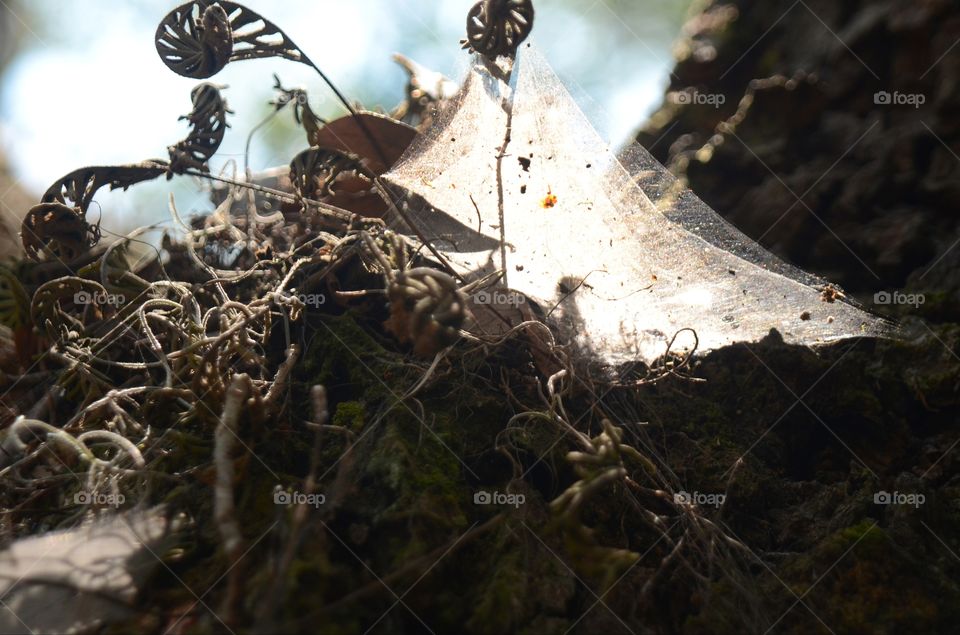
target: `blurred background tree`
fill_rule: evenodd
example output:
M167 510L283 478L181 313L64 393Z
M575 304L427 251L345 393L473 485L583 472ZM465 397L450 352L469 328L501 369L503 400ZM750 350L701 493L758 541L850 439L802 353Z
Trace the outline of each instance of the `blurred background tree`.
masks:
M32 201L20 185L8 160L2 140L7 127L0 118L0 260L5 260L20 253L19 241L17 235L19 220ZM22 40L22 33L14 13L17 3L11 0L11 11L0 10L0 76L4 73L7 66ZM0 82L0 101L2 101L4 83Z

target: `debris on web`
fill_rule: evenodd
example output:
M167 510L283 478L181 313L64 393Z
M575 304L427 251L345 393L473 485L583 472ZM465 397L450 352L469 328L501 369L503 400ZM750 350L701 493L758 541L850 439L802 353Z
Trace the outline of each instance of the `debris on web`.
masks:
M672 341L675 350L695 347L701 353L738 342L761 340L774 328L788 344L817 345L848 337L885 335L892 326L855 306L839 293L835 302L823 301L828 282L788 265L734 228L686 188L639 145L617 154L597 133L534 45L523 45L510 76L478 55L459 95L384 178L396 194L407 194L407 211L418 227L429 228L429 240L465 279L477 279L501 272L504 285L537 303L562 337L591 359L613 365L638 361L652 363L663 355Z

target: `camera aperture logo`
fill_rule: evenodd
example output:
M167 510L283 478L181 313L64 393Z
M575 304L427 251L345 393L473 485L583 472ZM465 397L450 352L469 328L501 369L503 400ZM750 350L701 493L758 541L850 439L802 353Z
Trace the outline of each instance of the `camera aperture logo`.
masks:
M326 497L322 494L306 494L298 491L290 492L285 490L279 486L274 489L273 496L274 504L287 506L296 505L305 505L312 506L316 509L325 504Z
M719 494L712 494L697 492L689 492L682 490L674 494L674 503L678 505L694 505L702 507L710 506L718 508L725 502L726 495L721 493Z
M874 94L874 103L877 105L884 105L911 106L917 109L926 102L926 96L921 93L900 93L898 90L891 93L887 91L879 91Z
M125 496L119 493L113 494L106 494L93 492L81 491L74 494L74 503L77 505L85 505L101 507L112 506L110 507L118 508L125 503Z
M526 303L526 298L523 294L512 292L490 291L481 291L472 296L473 303L483 305L506 306L518 306Z
M873 502L877 505L909 505L917 508L925 503L925 495L921 493L915 493L909 494L896 491L892 492L882 491L873 493Z
M726 95L719 93L705 93L692 89L681 90L670 94L670 98L673 103L679 105L706 105L718 108L726 103Z
M119 306L126 303L126 297L122 294L114 294L100 291L92 292L83 290L74 294L73 299L74 304L79 306L84 305L111 306Z
M874 294L874 303L877 305L907 305L912 306L917 309L926 302L924 294L908 294L897 291L891 292L881 291Z
M509 505L518 508L525 503L525 495L521 494L512 494L495 491L491 492L481 490L475 493L473 499L475 505L499 505L497 506Z

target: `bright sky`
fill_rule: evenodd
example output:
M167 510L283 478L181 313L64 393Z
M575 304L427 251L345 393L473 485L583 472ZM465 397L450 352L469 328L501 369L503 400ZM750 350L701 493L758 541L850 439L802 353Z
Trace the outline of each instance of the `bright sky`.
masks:
M24 49L6 71L0 92L0 142L25 187L39 193L60 176L85 165L123 163L166 157L166 146L187 136L187 124L176 119L191 109L189 94L196 81L175 75L162 64L154 48L153 35L159 21L175 4L167 0L90 0L68 3L57 0L30 0L30 13L19 13L14 25L24 24ZM468 58L459 50L466 14L474 0L245 0L244 4L277 24L334 80L349 99L391 110L402 98L406 74L389 59L395 51L457 79ZM618 0L631 9L616 11L617 0L570 2L538 0L535 38L552 65L574 93L592 99L591 107L602 112L611 141L624 142L661 100L672 60L669 49L681 26L676 0ZM224 94L236 115L212 168L216 169L229 159L241 160L248 131L269 112L273 72L279 74L285 86L306 86L315 110L331 115L340 111L313 71L299 64L271 58L229 65L210 81L231 86ZM136 186L136 193L97 195L108 225L118 229L167 218L165 192L175 191L182 212L205 207L194 186L184 178L173 188L166 182ZM302 135L286 124L293 116L288 112L281 115L280 129L253 139L251 165L255 169L284 164L306 144ZM639 20L637 5L651 5L646 19ZM138 209L135 220L129 210Z

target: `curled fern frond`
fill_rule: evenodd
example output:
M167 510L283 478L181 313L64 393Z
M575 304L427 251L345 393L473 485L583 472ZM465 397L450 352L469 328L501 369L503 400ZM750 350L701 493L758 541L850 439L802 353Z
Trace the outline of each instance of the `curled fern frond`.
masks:
M283 86L278 75L274 74L274 88L278 93L277 98L269 102L275 109L275 113L292 103L295 121L304 127L308 139L312 139L319 133L320 127L327 124L326 120L316 115L310 107L306 90L300 88L288 89Z
M357 155L333 149L313 147L296 154L290 165L290 178L297 192L305 198L313 198L318 191L327 196L333 196L333 185L340 174L348 173L365 177L372 182L377 177L365 167Z
M101 187L109 185L111 189L121 188L125 189L137 183L153 179L167 172L168 164L162 161L148 161L139 164L115 166L94 166L82 168L69 173L50 186L41 199L41 203L33 207L25 216L21 226L21 239L26 255L35 260L40 260L43 253L49 253L66 263L80 257L100 241L100 225L90 225L86 219L86 212L96 193Z
M158 53L168 68L182 76L205 80L217 73L230 61L270 57L276 56L312 65L308 58L281 29L255 12L237 3L225 1L193 0L174 9L162 20L156 32L155 42Z
M465 319L466 299L451 276L434 269L421 267L402 271L393 278L388 287L390 317L385 326L403 343L412 343L416 354L429 357L457 340L459 331Z
M188 120L192 128L188 138L168 148L170 159L168 178L175 174L182 174L185 170L190 168L205 172L209 171L207 163L218 149L229 126L226 122L226 115L232 112L222 97L218 86L207 82L195 86L191 93L193 108L192 113L179 117Z
M112 189L121 188L125 190L132 185L157 178L169 169L165 161L152 160L136 164L113 166L93 166L77 169L67 174L50 186L41 199L41 203L54 203L71 204L84 214L97 191L107 185Z
M233 50L233 34L229 17L222 6L205 2L189 2L176 8L165 17L158 27L155 38L156 48L161 58L168 67L179 75L199 79L208 78L220 71L230 60Z
M40 286L35 293L31 302L30 315L35 325L44 329L49 337L54 341L63 341L77 336L85 330L84 321L78 317L83 310L88 298L108 295L106 289L96 282L76 277L65 276L48 282Z
M191 0L168 13L160 23L155 35L155 44L159 55L168 68L182 76L204 80L218 73L228 62L270 57L279 57L304 64L314 69L352 116L357 117L356 110L320 68L277 26L257 13L235 2L204 0ZM357 123L385 162L384 153L362 120Z
M99 227L86 222L85 217L81 210L58 202L37 204L26 215L21 225L21 242L28 257L38 261L43 259L42 254L47 253L64 262L71 262L82 256L99 241L100 236Z
M472 7L467 17L467 39L462 41L463 48L478 52L492 61L499 56L513 56L521 42L528 37L533 27L534 11L532 0L482 0Z

